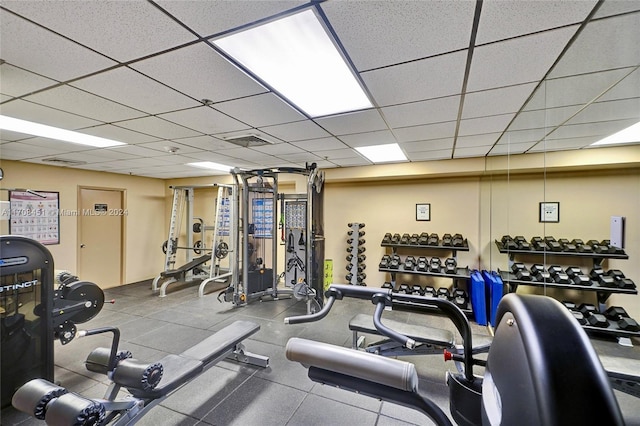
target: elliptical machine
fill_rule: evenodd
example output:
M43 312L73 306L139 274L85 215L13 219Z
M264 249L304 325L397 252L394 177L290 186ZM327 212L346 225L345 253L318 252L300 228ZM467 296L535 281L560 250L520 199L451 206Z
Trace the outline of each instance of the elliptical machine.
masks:
M456 423L462 425L507 425L624 424L621 412L607 376L586 334L564 307L554 299L543 296L508 294L501 301L498 309L495 336L486 361L472 356L471 329L467 318L459 308L447 300L395 293L388 289L333 284L326 293L327 300L322 310L314 314L285 318L285 323L294 324L320 320L328 314L335 301L347 297L370 300L375 306L374 325L380 333L411 348L417 344L414 340L385 326L381 317L386 308L437 313L451 319L463 338L463 354L445 354L445 358L463 363L463 373L448 372L447 380L450 396L450 412ZM309 378L314 381L350 390L421 411L440 425L452 425L445 412L418 389L418 378L414 364L356 350L293 337L287 344L286 355L289 360L299 362L309 369ZM485 366L484 376L473 374L474 365Z

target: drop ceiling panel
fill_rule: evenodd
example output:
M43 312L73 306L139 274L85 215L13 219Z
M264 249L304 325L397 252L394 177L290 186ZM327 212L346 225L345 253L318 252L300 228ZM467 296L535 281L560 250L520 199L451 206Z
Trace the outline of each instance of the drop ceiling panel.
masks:
M504 131L515 114L503 114L494 116L469 119L461 120L460 123L458 133L460 136L464 136L494 132L500 132Z
M6 63L0 65L0 92L9 96L17 97L57 84L55 80L49 79L41 76L21 69Z
M495 133L480 134L467 136L459 136L456 140L456 145L455 150L457 154L458 149L465 148L480 147L484 147L488 146L483 153L478 155L484 155L498 139L502 133L495 132Z
M490 156L509 155L522 154L528 151L536 142L525 142L523 143L519 143L499 144L494 146L488 154Z
M352 149L335 149L331 150L322 151L319 155L331 161L334 161L340 159L344 159L353 157L359 155Z
M25 140L33 137L32 135L11 131L0 129L0 141L5 142L10 141L14 141ZM2 112L1 108L0 110L0 114Z
M217 138L210 136L206 135L204 136L200 136L187 138L175 139L179 143L204 150L212 150L224 148L229 148L229 143L221 140Z
M362 157L356 156L354 157L334 159L331 159L331 162L340 167L345 167L362 166L371 165L372 163L368 160Z
M5 159L13 159L8 157L11 155L19 154L27 158L40 157L44 155L54 155L60 152L60 148L52 147L31 145L20 142L8 142L10 143L5 143L0 146L0 158Z
M486 146L473 146L460 148L456 148L454 153L453 158L458 158L479 157L484 156L488 153L491 148L491 144Z
M234 117L253 127L261 127L303 120L305 117L289 105L272 93L266 93L257 95L220 103L214 105L214 108L224 113Z
M172 122L189 128L205 134L217 134L231 132L250 128L248 125L206 106L200 106L200 107L163 114L157 116Z
M545 30L569 24L577 24L583 21L591 11L597 2L593 1L551 1L545 2L543 7L539 1L483 0L478 30L476 38L476 44L482 44L499 40Z
M236 165L237 163L235 158L231 157L215 152L202 151L195 153L185 153L184 157L190 158L189 162L210 161L216 162L222 164L229 165L233 164Z
M338 139L334 137L327 137L329 138L324 138L307 140L298 142L294 142L291 144L308 151L312 152L321 151L326 151L330 150L343 149L347 147L343 142Z
M487 116L508 113L514 113L520 110L524 103L536 87L535 83L526 84L513 86L477 92L469 93L465 95L462 118L470 118Z
M256 161L258 162L269 155L247 148L231 148L229 149L225 149L217 151L223 155L247 161Z
M124 145L107 149L103 149L91 151L96 154L101 158L110 160L119 160L132 159L138 157L149 157L154 156L158 154L157 152L149 149L144 148L140 148L135 145Z
M450 96L447 97L403 104L382 108L381 110L387 122L393 128L404 127L432 123L451 121L456 121L460 102L460 96Z
M638 49L638 28L640 28L640 13L615 17L590 22L563 57L561 62L555 67L550 76L556 77L596 71L640 65L640 49Z
M608 136L621 130L638 122L637 116L636 119L610 121L606 121L594 123L590 123L567 125L559 128L548 136L547 139L560 139L580 137L595 136L602 138Z
M569 121L568 124L573 124L604 121L626 119L635 119L640 122L640 98L622 100L601 102L594 103L588 106Z
M334 135L343 135L355 133L368 132L382 130L386 130L387 126L378 111L374 109L372 109L322 118L315 120L322 127Z
M576 30L577 25L565 28L477 47L474 50L467 88L468 91L475 91L531 82L540 80L547 72Z
M168 153L167 148L178 148L177 155L188 153L193 153L202 151L201 149L181 144L173 140L164 140L160 141L147 143L136 145L139 147L146 148L150 150L154 150L155 152L154 156L158 156L163 155Z
M397 143L393 133L387 130L380 131L363 133L341 136L340 139L347 145L351 147L360 147L365 146L386 144Z
M441 139L437 139L426 141L415 142L401 143L400 145L403 150L409 155L409 159L413 159L413 154L418 152L431 151L438 151L449 150L449 154L451 154L451 150L453 147L453 138L445 138Z
M292 142L304 140L321 138L330 136L331 135L316 124L310 121L298 121L300 122L289 123L280 125L264 127L260 129L269 135L273 136L287 142Z
M517 116L509 127L509 130L521 130L543 128L548 128L549 130L559 125L576 113L581 108L581 104L577 106L563 107L521 112Z
M102 124L101 122L44 106L18 99L0 105L0 111L3 115L7 115L13 117L70 130Z
M638 11L640 11L640 2L634 1L607 1L603 3L594 16L594 19L617 14Z
M414 126L394 129L393 132L399 142L410 142L446 138L453 138L455 132L456 124L455 120L450 122L440 123L421 126Z
M597 102L629 98L636 97L640 97L640 69L637 69L630 74L607 92L601 97L597 99Z
M413 60L468 47L472 27L475 2L432 1L428 2L414 1L383 1L359 2L336 1L321 3L320 7L325 11L330 22L358 70L365 70Z
M539 129L533 129L513 131L509 131L504 133L498 142L498 145L518 144L527 143L531 144L536 142L544 138L549 131L548 129L541 128Z
M24 69L58 81L64 81L94 72L101 69L114 65L115 62L77 44L31 23L10 13L3 11L0 15L0 26L2 30L2 37L0 37L0 50L2 54L2 59L11 64Z
M184 166L186 167L180 167L181 170L187 167L192 168L190 166L185 166L187 163L195 162L192 158L180 154L185 154L181 152L178 154L171 154L165 152L154 158L154 160L160 160L166 163L169 166L160 166L163 168L167 167L180 166Z
M195 106L199 103L126 67L122 67L102 73L73 82L72 85L89 92L148 113L156 114Z
M157 117L151 116L147 116L147 117L131 120L116 123L118 127L123 127L132 130L150 135L160 139L170 139L196 136L200 136L201 134L193 130Z
M282 159L282 160L294 163L304 163L306 162L311 163L320 161L323 157L317 155L312 153L306 152L301 153L283 154L278 154L277 157Z
M0 93L0 102L4 102L10 100L8 99L13 99L13 97L8 95L5 95Z
M207 36L229 30L242 25L278 14L305 3L307 1L283 1L279 0L255 1L248 0L238 1L188 1L163 0L155 2L202 36Z
M30 145L41 148L50 149L56 149L56 155L71 152L77 152L90 150L95 149L94 147L62 141L40 137L35 137L23 142L26 145Z
M461 92L467 53L463 51L381 69L363 73L361 75L375 102L380 107L459 94Z
M540 143L531 148L529 152L543 152L551 150L554 151L579 149L587 147L592 143L597 141L600 138L597 136L586 136L588 137L583 137L560 139L550 139Z
M144 113L136 110L67 85L57 87L24 98L25 100L69 112L79 115L103 121L110 122L130 119L147 115Z
M103 125L80 129L79 131L83 133L115 140L129 144L133 144L156 141L161 138L126 129L118 126L107 124L109 125Z
M130 66L159 81L177 90L198 100L207 99L217 102L262 93L267 90L227 61L204 42L196 44L131 64Z
M124 160L100 163L104 166L117 170L126 170L145 167L159 167L168 165L166 161L158 158L156 157L151 158L143 158Z
M545 95L544 100L546 108L552 108L562 106L586 104L592 101L599 96L609 88L625 77L630 71L629 67L624 69L614 70L555 79L548 80L545 84Z
M305 152L304 150L293 145L288 143L279 143L281 144L270 145L258 146L251 148L260 152L271 155L278 156L282 154L299 154Z
M192 40L196 37L150 3L138 1L77 1L47 2L17 1L7 3L10 9L54 31L121 62L158 52Z
M414 162L421 161L443 160L451 158L451 150L434 150L432 151L427 151L412 153L410 160Z

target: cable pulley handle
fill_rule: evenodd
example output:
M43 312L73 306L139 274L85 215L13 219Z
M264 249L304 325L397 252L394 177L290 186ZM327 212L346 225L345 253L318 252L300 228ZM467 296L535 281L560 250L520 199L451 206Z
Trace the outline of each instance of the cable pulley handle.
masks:
M409 349L414 349L416 345L416 341L384 325L381 321L382 314L388 301L385 295L382 294L374 296L373 301L376 305L375 311L373 317L373 322L376 329L383 335L401 344Z
M284 324L296 324L317 321L323 319L329 312L336 298L334 295L328 297L326 302L321 310L317 312L312 314L289 317L284 318Z

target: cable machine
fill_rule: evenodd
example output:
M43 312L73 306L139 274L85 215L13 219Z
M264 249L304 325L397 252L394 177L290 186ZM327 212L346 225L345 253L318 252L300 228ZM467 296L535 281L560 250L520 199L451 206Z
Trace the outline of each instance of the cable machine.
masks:
M239 189L240 214L237 229L242 255L236 258L239 274L222 294L225 300L239 306L264 297L270 297L275 300L284 295L306 301L308 313L314 312L323 306L324 233L323 226L323 192L324 174L314 163L303 168L281 168L246 170L233 169L232 174ZM282 173L303 175L307 177L307 194L278 194L278 178ZM278 238L284 241L286 249L284 272L278 273ZM277 287L281 277L284 277L284 287Z

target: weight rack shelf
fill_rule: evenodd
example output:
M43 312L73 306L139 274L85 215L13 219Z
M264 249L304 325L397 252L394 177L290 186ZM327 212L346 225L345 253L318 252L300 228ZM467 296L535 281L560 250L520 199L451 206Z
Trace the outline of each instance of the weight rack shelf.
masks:
M562 284L553 282L533 281L523 281L515 279L515 275L510 272L498 270L504 283L509 285L509 292L516 292L518 285L536 286L538 287L557 288L597 292L598 303L605 303L609 296L614 293L619 294L630 294L634 295L639 293L637 289L625 289L613 287L604 287L594 282L594 285L589 286L570 284Z
M616 324L610 323L609 327L597 327L589 325L582 325L580 326L588 332L598 333L597 332L601 333L605 333L609 335L613 335L619 337L635 337L640 336L640 331L629 331L620 329Z
M442 250L454 252L459 251L469 251L467 239L464 239L463 246L456 246L434 245L406 244L382 243L381 244L382 247L398 248L424 249Z
M397 269L387 268L379 268L379 271L394 274L404 274L424 276L429 276L450 278L465 279L470 278L470 272L468 267L460 267L455 274L449 274L441 272L406 270L401 268Z
M540 255L555 256L561 256L578 257L596 259L620 259L625 260L629 258L627 254L599 253L591 252L591 253L545 250L547 251L532 250L506 249L501 241L495 240L495 243L498 248L500 253L503 254L515 255L516 254L533 255L542 256Z

